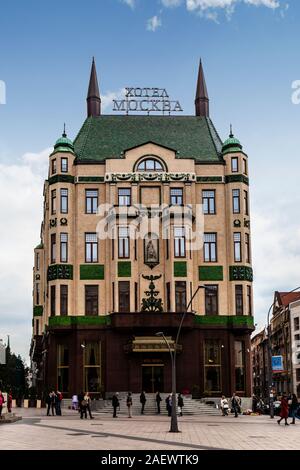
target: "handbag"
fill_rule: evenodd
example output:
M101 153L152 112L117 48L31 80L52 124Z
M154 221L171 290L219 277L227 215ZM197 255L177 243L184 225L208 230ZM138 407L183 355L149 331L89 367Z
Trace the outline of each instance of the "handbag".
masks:
M86 400L82 400L81 402L81 406L84 407L85 407L89 404L88 403Z

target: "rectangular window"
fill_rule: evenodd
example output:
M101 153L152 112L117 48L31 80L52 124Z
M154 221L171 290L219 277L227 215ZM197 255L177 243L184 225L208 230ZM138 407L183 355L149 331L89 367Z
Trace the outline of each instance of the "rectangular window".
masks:
M171 308L171 295L170 282L167 282L166 285L166 289L167 311L170 312Z
M38 335L39 335L39 321L37 318L36 323L36 330L35 334Z
M300 334L295 334L294 337L295 341L300 341Z
M218 285L206 285L205 288L205 314L211 316L218 315Z
M247 174L247 163L246 159L243 159L243 172L246 176Z
M139 311L138 310L138 283L135 282L135 299L134 297L135 301L135 312Z
M84 390L90 393L101 393L101 343L99 342L85 342L84 355Z
M245 233L245 240L246 256L246 261L247 263L251 263L250 248L250 237L248 233Z
M296 381L299 382L300 382L300 368L297 368L296 371Z
M131 189L129 188L119 188L118 191L118 205L121 206L130 206L131 204Z
M60 236L60 260L63 264L64 261L65 263L68 262L68 234L66 233L61 233Z
M130 247L129 228L127 227L119 227L118 230L118 257L121 258L129 258L130 256Z
M67 346L60 344L59 346L58 344L57 357L57 376L58 378L57 383L57 389L63 393L68 393L69 389L69 350Z
M63 157L62 159L61 157L61 172L63 173L67 173L68 171L68 158Z
M248 199L248 192L246 191L244 191L244 211L245 215L249 215Z
M88 263L97 263L98 261L98 243L97 234L95 233L86 233L85 236L85 262Z
M68 189L60 189L60 199L61 213L63 214L67 214L68 212Z
M183 227L174 227L174 256L177 257L186 257L186 245L185 228Z
M248 315L251 316L252 316L252 287L248 285L247 288L247 295L248 311Z
M207 262L216 262L217 260L217 237L216 233L204 233L204 261Z
M183 189L181 188L171 188L170 191L170 205L178 205L182 206L183 204Z
M238 189L233 189L232 192L232 197L233 213L240 213L240 190Z
M50 312L51 316L55 316L56 310L56 286L51 286L50 289Z
M97 316L98 314L98 285L86 285L85 288L85 315L88 316Z
M166 245L166 259L169 259L169 232L167 232Z
M60 288L60 315L63 316L67 316L68 314L68 286L66 285L61 285Z
M56 191L55 189L51 191L51 214L54 215L56 214Z
M37 272L40 268L40 254L38 251L36 254L36 260L35 265Z
M114 313L115 309L115 284L116 283L112 282L112 310Z
M53 159L52 162L51 167L51 171L52 175L56 173L56 159Z
M184 281L176 281L175 284L175 310L177 313L181 313L185 311L186 309L187 302L186 301L186 282Z
M221 341L218 339L207 339L204 343L204 371L205 377L204 390L206 393L213 392L221 392Z
M232 157L231 160L231 171L233 172L237 172L239 171L238 164L238 158L236 157Z
M236 311L236 315L243 315L243 286L241 285L235 285L235 297Z
M234 261L236 262L240 262L242 261L241 244L241 233L239 232L235 232L234 235Z
M54 264L56 261L56 234L51 234L51 243L50 241L51 247L51 264Z
M130 312L130 281L119 281L119 312Z
M295 317L294 320L294 329L295 331L299 330L299 317Z
M40 303L40 285L38 282L36 285L36 305L39 305Z
M215 196L215 190L203 190L202 193L202 197L203 213L206 214L214 214L216 213Z
M234 343L235 355L235 390L238 392L244 392L245 390L245 360L244 343L241 341L235 341Z
M98 201L98 190L97 190L91 189L93 190L86 190L85 193L85 202L86 200L85 208L86 214L95 214L97 213Z

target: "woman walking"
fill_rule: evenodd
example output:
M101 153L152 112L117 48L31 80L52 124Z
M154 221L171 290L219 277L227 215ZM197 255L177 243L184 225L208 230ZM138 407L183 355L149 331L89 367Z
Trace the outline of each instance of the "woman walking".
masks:
M288 401L284 394L281 399L281 406L280 415L279 413L280 419L276 422L280 425L281 420L284 419L285 421L285 425L289 425L287 421L289 411L288 402Z
M87 405L86 407L87 411L89 414L90 419L94 419L94 418L91 413L91 399L88 392L86 392L84 396L84 400L86 401Z
M132 406L133 402L132 401L132 397L131 392L128 392L127 399L126 403L128 408L128 418L132 418Z
M228 416L228 412L229 406L228 402L225 396L223 394L220 402L220 406L222 411L222 416Z

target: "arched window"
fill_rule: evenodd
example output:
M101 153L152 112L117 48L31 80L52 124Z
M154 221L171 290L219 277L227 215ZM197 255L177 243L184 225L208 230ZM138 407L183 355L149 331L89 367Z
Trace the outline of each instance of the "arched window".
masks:
M138 163L137 167L137 171L164 171L164 169L162 163L158 160L154 158L147 158Z

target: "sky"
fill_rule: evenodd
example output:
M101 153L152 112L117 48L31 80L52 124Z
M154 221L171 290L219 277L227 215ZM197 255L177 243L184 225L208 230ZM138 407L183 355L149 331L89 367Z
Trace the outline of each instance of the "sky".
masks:
M28 356L31 332L33 247L38 244L42 211L42 196L43 182L47 175L48 156L65 123L69 138L74 139L86 116L86 95L92 55L96 61L104 114L111 113L111 101L125 86L154 86L166 88L172 97L179 100L186 114L194 114L194 99L199 58L202 58L210 100L211 117L223 141L228 135L230 122L249 157L253 261L255 280L254 286L255 322L258 328L265 326L267 311L272 302L274 290L290 290L300 285L300 193L299 188L300 160L300 113L299 94L292 87L299 87L300 73L299 45L300 2L295 0L97 0L79 1L1 0L0 55L0 339L10 335L12 349L24 357Z

